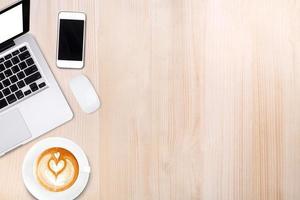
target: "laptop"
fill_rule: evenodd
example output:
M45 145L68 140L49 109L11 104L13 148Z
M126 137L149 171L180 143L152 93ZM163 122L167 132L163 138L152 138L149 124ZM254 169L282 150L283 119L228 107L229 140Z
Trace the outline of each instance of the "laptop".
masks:
M0 156L2 156L11 150L32 140L72 119L73 114L54 77L37 43L32 35L28 33L30 25L30 0L22 0L0 11L0 105Z

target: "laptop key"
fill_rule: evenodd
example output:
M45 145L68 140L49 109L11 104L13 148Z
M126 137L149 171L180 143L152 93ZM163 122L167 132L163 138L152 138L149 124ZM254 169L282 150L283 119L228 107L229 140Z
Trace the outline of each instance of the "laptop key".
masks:
M10 69L6 69L8 70L4 71L5 76L8 77L12 75L12 71Z
M11 70L14 72L12 73L16 73L20 71L19 67L16 65L11 68Z
M23 93L27 96L30 94L31 94L31 90L28 90Z
M9 54L4 57L6 60L7 60L13 57L11 56L13 55Z
M10 86L11 93L12 92L14 92L18 90L18 88L16 84L14 84Z
M12 95L9 95L6 99L9 104L11 104L17 101L17 99L15 95L14 94L10 94Z
M30 67L24 70L24 71L27 76L37 71L38 71L37 67L34 65Z
M14 75L10 77L11 84L12 83L14 83L18 81L18 79L16 75Z
M24 97L24 95L22 91L20 90L15 93L15 94L18 99L20 99Z
M34 64L34 62L32 58L30 58L26 60L27 65L30 66Z
M16 56L17 57L13 57L11 60L14 65L18 64L20 61L18 57Z
M11 83L10 83L9 79L4 79L6 80L2 80L4 81L2 82L4 86L4 87L8 87Z
M1 109L7 106L8 105L5 99L1 99L0 102L0 109Z
M17 83L17 84L19 88L23 88L25 85L24 81L22 80Z
M22 71L17 74L17 75L20 80L24 78L25 76L24 71L23 73Z
M2 83L0 83L0 89L1 91L4 87ZM0 96L0 98L1 98L1 97Z
M5 67L8 68L9 68L13 65L11 61L9 60L5 62L4 63Z
M31 88L32 92L34 92L38 90L38 87L36 83L32 83L29 87Z
M32 83L41 78L41 74L38 72L37 72L33 74L28 77L27 77L24 79L26 84L28 85Z
M22 52L28 49L27 48L25 45L24 47L20 48L21 53Z
M27 68L27 66L25 62L21 62L19 65L20 69L22 70L26 68Z
M42 88L46 86L46 84L47 83L43 82L39 84L39 88Z
M5 70L5 66L2 64L0 64L0 70L1 72Z
M2 91L5 96L7 96L11 94L10 90L7 88L6 88Z
M30 57L30 53L27 51L24 52L20 54L19 53L19 58L22 60L24 60Z
M5 59L4 58L0 58L0 63L4 62Z
M11 53L13 54L11 55L15 56L19 54L19 50L17 50Z

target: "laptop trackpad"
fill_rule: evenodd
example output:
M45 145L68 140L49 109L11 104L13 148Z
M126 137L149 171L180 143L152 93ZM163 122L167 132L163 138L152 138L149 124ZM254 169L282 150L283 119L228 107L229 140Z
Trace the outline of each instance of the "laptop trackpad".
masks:
M32 136L21 114L18 109L15 109L5 114L0 116L0 155L4 153L11 148L21 143Z

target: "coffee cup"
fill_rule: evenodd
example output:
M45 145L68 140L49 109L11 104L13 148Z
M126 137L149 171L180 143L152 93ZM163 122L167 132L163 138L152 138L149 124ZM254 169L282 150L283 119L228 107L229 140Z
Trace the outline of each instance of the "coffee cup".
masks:
M81 193L85 188L88 182L90 172L90 168L87 157L81 148L69 139L54 137L56 138L48 138L37 143L29 150L24 159L22 173L25 186L32 195L38 199L49 200L68 200L74 199L81 194Z

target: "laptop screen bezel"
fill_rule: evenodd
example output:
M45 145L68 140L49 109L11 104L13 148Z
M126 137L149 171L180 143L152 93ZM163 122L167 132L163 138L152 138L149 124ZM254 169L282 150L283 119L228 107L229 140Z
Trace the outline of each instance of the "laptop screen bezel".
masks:
M10 10L15 7L20 5L21 3L22 5L23 13L23 32L13 37L8 39L0 44L1 45L13 40L28 32L29 32L30 20L30 0L22 0L0 11L0 15Z

